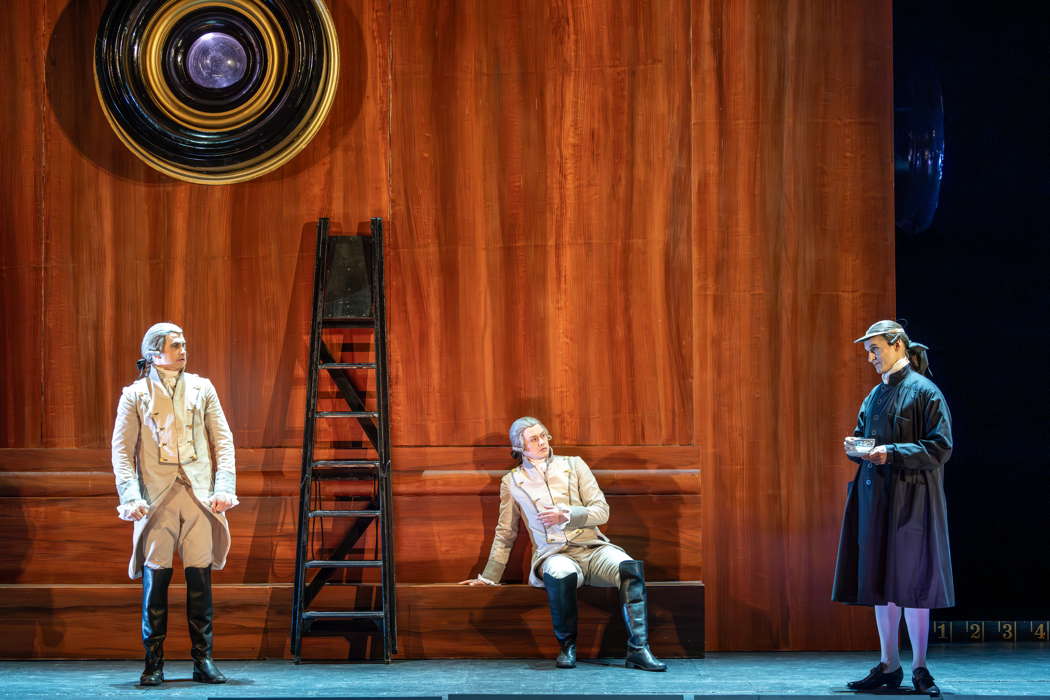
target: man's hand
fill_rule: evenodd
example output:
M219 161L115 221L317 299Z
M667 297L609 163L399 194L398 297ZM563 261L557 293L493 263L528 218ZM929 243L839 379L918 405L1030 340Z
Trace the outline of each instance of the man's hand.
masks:
M889 459L888 453L886 445L880 445L873 448L864 458L865 459L873 464L882 465L888 463Z
M538 516L540 520L545 526L550 527L569 522L569 516L562 510L551 508L539 512Z
M234 499L226 496L225 494L214 494L211 499L211 510L215 513L220 514L225 512L236 504Z
M458 582L460 586L461 585L476 586L491 585L496 585L487 582L477 577Z
M144 504L128 512L128 518L133 521L137 521L148 515L149 506Z

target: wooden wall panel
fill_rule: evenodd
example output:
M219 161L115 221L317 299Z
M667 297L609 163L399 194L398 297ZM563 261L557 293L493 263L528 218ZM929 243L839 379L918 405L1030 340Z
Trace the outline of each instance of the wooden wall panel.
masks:
M547 420L559 441L568 444L691 444L690 259L688 176L689 131L688 4L681 2L446 2L419 0L395 3L393 18L392 134L394 235L389 259L393 364L396 443L419 445L505 444L505 428L519 415L534 414Z
M126 582L132 525L116 518L112 472L104 470L109 451L98 449L0 450L0 539L10 544L0 552L0 582L27 584L120 584ZM500 470L436 468L396 473L394 481L398 581L404 583L456 582L477 573L487 558L498 509ZM611 506L611 519L603 530L634 556L645 559L650 581L694 580L700 578L699 471L686 469L641 469L630 467L595 469ZM290 583L294 577L294 544L298 498L297 450L244 450L239 453L238 495L242 503L229 514L233 542L226 569L216 573L216 581L226 584ZM527 537L523 532L504 580L512 583L526 580L529 554ZM313 542L331 548L340 541L342 523L316 528ZM652 447L650 456L640 451L638 461L650 464L675 458L680 451ZM436 462L432 450L401 449L406 464ZM370 558L377 546L374 530L369 530L356 547L359 557ZM365 495L365 485L359 483L323 492L333 498ZM603 456L592 448L595 463L617 463L615 455ZM69 568L70 561L92 561L93 566Z
M711 649L870 648L874 629L869 616L829 602L839 521L847 482L855 469L841 454L841 437L851 430L859 401L874 379L851 340L875 319L893 316L891 4L887 3L699 2L693 17L694 124L693 128L696 337L695 431L703 453L705 582L709 590L708 645Z
M218 389L240 445L295 444L302 425L302 360L306 353L314 242L313 220L330 215L336 230L355 230L370 216L388 216L388 3L366 0L341 1L334 16L343 47L340 88L328 120L311 144L285 168L251 182L219 187L176 182L151 171L118 142L98 107L91 72L94 34L105 0L42 3L45 29L51 35L47 66L41 56L35 69L48 76L50 102L40 126L47 146L47 182L38 202L44 218L43 283L39 298L46 311L44 318L25 319L25 325L45 324L42 445L54 447L106 446L119 388L134 379L138 344L146 327L157 320L172 320L185 327L190 345L190 369L212 378Z
M0 10L0 20L11 29L0 54L0 84L6 97L4 107L0 112L0 329L0 432L0 448L39 445L41 426L41 405L38 399L41 383L41 341L40 254L43 234L39 203L45 176L43 165L44 150L40 130L30 126L38 122L44 109L44 87L39 79L39 57L42 52L45 24L36 3L4 3Z
M0 514L0 535L11 544L0 551L0 582L29 584L94 583L118 584L128 581L127 568L130 553L131 525L118 520L110 498L16 498ZM405 583L454 583L479 573L488 556L498 503L497 496L442 495L400 498L396 520L398 580ZM699 496L659 496L613 496L608 499L616 515L603 531L633 556L645 560L650 581L697 580L700 572ZM297 497L290 495L283 498L242 498L242 504L230 514L232 545L226 568L215 579L224 583L269 583L292 582L294 573ZM527 535L522 533L503 580L509 583L526 583L529 554ZM319 556L339 543L341 530L330 528L316 534ZM369 558L378 549L372 529L356 545L354 557ZM88 567L70 567L70 562L91 561ZM452 528L458 533L455 539L448 538Z
M894 315L890 3L689 0L330 1L344 50L340 91L328 122L305 152L278 172L252 182L216 188L172 182L138 162L113 136L96 103L90 69L94 28L106 0L45 0L2 5L0 19L18 30L0 50L0 70L14 105L0 116L0 373L0 448L44 448L44 453L7 452L0 478L8 540L38 535L45 547L12 549L3 564L4 579L47 581L46 547L98 562L79 569L88 584L123 576L127 529L115 519L106 453L118 389L134 377L135 348L146 325L165 318L186 326L193 369L215 380L237 438L245 497L229 577L239 583L286 583L301 426L315 218L330 215L336 230L357 230L374 214L386 218L399 559L411 580L457 577L485 557L499 471L507 466L505 427L520 414L538 414L551 424L559 451L583 455L602 476L615 511L608 530L666 576L703 576L711 592L706 637L710 649L814 649L871 647L870 613L828 603L835 539L849 468L837 446L872 378L849 341L873 320ZM441 536L441 521L467 512L473 525L457 550ZM69 537L39 527L45 516L66 524ZM658 533L662 508L674 526ZM97 543L78 535L88 521Z

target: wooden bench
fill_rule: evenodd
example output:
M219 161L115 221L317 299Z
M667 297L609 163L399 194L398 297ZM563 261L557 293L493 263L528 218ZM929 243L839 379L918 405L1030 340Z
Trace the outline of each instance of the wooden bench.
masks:
M545 658L557 653L544 591L529 586L469 587L452 584L404 584L398 586L399 658ZM6 634L0 636L0 659L48 658L109 659L138 658L142 653L139 637L140 586L132 583L115 585L0 585L0 616L4 617ZM291 585L215 585L216 655L220 658L287 658L291 613ZM649 582L650 644L657 655L665 658L700 657L704 655L704 610L703 583L695 582ZM586 587L580 589L579 652L581 658L623 656L625 634L615 589ZM184 614L185 588L178 573L170 590L169 634L165 655L174 659L188 658L189 643ZM374 642L351 645L341 637L308 638L304 646L305 658L363 658L375 652ZM360 590L341 589L355 595L358 605L368 605L377 591L362 596Z
M7 545L0 554L0 610L8 634L0 636L0 658L138 658L143 654L138 640L140 585L126 578L131 525L117 520L108 449L0 449L0 536ZM497 448L394 450L401 469L395 476L395 526L400 636L398 658L455 658L548 657L556 650L544 591L517 582L495 588L458 586L452 582L476 575L486 559L498 510L499 462L506 462L506 450ZM649 448L643 458L580 449L593 466L612 508L612 520L602 530L635 557L645 560L649 585L652 646L657 655L671 658L703 655L703 587L701 583L699 473L694 452L684 448ZM226 570L215 572L216 652L219 658L280 658L288 655L300 454L296 449L238 449L238 492L242 503L230 516L233 544ZM624 633L614 589L580 589L580 657L622 655ZM182 573L177 571L171 593L170 658L185 658L188 651L183 608ZM372 641L350 644L342 637L305 640L306 658L350 658L368 654ZM317 609L366 608L375 598L366 586L326 588ZM523 582L530 561L527 537L522 535L513 551L504 581ZM366 559L377 545L371 529L357 547ZM339 532L328 531L324 541L338 543ZM338 596L355 596L349 608ZM375 575L363 570L345 575Z
M511 658L554 657L558 647L553 635L545 591L525 584L471 587L443 584L399 585L399 645L401 654L410 658ZM651 582L647 584L651 647L658 656L670 658L695 658L704 656L704 589L701 581L682 582ZM582 658L615 657L624 655L626 636L617 589L586 586L578 590L579 610L578 654Z

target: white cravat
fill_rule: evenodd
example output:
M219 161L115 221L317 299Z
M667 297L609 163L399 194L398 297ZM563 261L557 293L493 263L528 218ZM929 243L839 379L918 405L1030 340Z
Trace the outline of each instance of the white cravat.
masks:
M169 370L158 367L156 367L158 373L164 385L169 391L169 393L173 393L181 372L177 370Z

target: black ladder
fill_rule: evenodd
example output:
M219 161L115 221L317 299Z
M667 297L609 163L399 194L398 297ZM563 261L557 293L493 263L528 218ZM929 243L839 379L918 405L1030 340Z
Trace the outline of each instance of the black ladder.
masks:
M291 651L296 662L300 662L304 636L344 636L349 642L378 633L382 639L382 660L388 664L396 649L396 612L392 520L382 219L372 218L369 235L329 235L329 220L318 219L311 336L309 351L293 607ZM319 419L333 424L334 446L354 445L351 459L343 451L328 459L315 459L316 424ZM330 610L317 599L325 585L340 592L334 598L344 601L353 592L354 605L337 604L354 609ZM347 442L339 424L344 419L355 421L365 440ZM343 524L335 546L324 546L326 523L333 529ZM331 390L319 397L318 383L325 371L331 381ZM340 403L337 410L320 410L319 400ZM379 572L379 583L362 581L368 571ZM371 544L357 547L370 528L373 534ZM367 361L355 361L363 344L366 348ZM347 342L347 332L351 341L369 335L368 344ZM368 398L369 377L374 379L373 398ZM348 345L352 361L341 361ZM369 558L361 558L365 546L373 551Z

